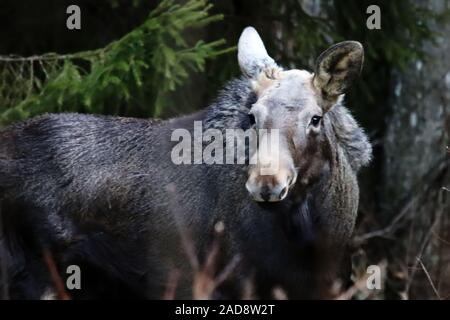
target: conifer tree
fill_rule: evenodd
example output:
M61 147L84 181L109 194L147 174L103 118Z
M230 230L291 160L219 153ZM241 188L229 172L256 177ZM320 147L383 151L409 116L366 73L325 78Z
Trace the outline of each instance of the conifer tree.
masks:
M205 60L227 51L223 49L224 39L207 43L200 41L191 46L185 38L186 31L200 29L217 20L222 19L222 15L209 15L211 5L205 0L191 0L183 4L177 4L172 0L165 0L151 12L144 23L121 38L100 49L64 55L52 53L24 58L14 56L0 57L0 123L4 124L48 112L79 112L148 117L152 116L159 117L169 102L167 98L168 93L175 90L186 81L190 71L203 71Z

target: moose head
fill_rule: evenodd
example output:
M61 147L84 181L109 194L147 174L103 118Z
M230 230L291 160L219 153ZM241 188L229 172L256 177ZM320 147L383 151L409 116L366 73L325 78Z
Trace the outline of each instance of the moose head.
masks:
M326 170L330 170L327 155L331 144L326 134L331 131L332 124L326 115L343 97L343 95L359 75L362 69L364 53L362 45L355 41L347 41L335 44L325 51L317 58L314 73L299 69L285 70L278 66L268 54L260 37L254 28L248 27L243 31L238 44L238 61L243 74L250 79L257 99L248 113L257 130L264 131L267 141L275 128L278 135L278 147L272 148L259 146L258 159L249 166L246 188L255 201L280 201L286 198L289 192L296 186L305 188L316 181ZM263 166L271 162L277 162L276 170L270 174L264 174Z

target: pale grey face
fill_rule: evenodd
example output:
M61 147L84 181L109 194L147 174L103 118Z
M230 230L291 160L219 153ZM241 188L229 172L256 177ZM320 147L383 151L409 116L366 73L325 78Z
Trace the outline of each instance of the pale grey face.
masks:
M249 166L246 188L256 201L279 201L284 200L295 185L307 186L319 176L328 166L324 150L326 146L323 125L323 117L360 71L363 53L361 44L354 42L346 42L333 46L322 54L318 60L315 74L302 70L281 70L268 55L256 31L252 28L246 28L241 36L238 47L238 59L243 73L250 78L258 98L248 115L254 119L256 129L277 129L279 141L277 148L265 148L260 145L258 152L258 162ZM262 169L268 162L277 164L276 170L268 174L264 174ZM274 135L269 131L264 135L269 136Z
M278 129L279 145L266 155L266 159L278 164L277 169L273 174L267 175L261 174L260 162L249 167L249 177L246 187L256 201L278 201L283 200L299 178L299 182L306 185L321 172L311 172L311 163L324 162L321 144L323 140L322 125L323 110L318 104L316 91L313 87L313 75L306 71L300 70L291 70L287 71L280 71L275 79L264 79L265 87L255 88L258 92L258 101L251 107L250 116L254 117L255 127L259 129Z

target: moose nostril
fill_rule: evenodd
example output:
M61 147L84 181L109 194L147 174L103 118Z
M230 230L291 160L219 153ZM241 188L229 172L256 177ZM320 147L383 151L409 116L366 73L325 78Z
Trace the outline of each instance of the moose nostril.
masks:
M264 201L268 201L270 198L271 193L269 188L267 187L263 187L265 188L262 188L260 193L261 197Z
M279 195L279 199L282 199L285 195L287 191L287 187L284 187L281 191Z

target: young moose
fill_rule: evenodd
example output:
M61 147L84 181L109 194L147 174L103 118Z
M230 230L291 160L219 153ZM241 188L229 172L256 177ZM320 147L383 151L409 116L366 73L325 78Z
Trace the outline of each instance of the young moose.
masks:
M230 82L211 106L205 110L189 116L162 121L76 114L47 114L0 130L0 194L3 237L0 242L1 272L8 281L2 284L11 298L38 299L55 287L42 256L44 249L51 253L63 278L68 265L77 264L81 269L81 289L69 291L74 298L162 298L172 269L181 270L176 289L176 298L191 298L194 274L191 264L192 257L186 253L186 231L200 262L207 256L216 223L220 220L225 228L220 241L224 263L239 255L240 262L227 281L216 288L212 297L241 297L243 283L253 282L255 297L272 298L273 289L279 287L291 298L326 298L329 286L341 273L345 247L352 233L357 212L359 192L356 175L359 169L370 161L371 146L364 132L342 104L343 95L362 70L363 48L359 42L347 41L334 45L319 56L313 73L303 70L283 70L268 55L256 30L248 26L243 32L238 43L238 61L244 76ZM173 129L183 128L192 131L194 120L201 121L204 129L279 129L279 147L277 151L263 150L263 157L279 164L278 169L270 175L262 175L259 162L249 165L175 165L171 160L171 152L176 142L170 142Z

